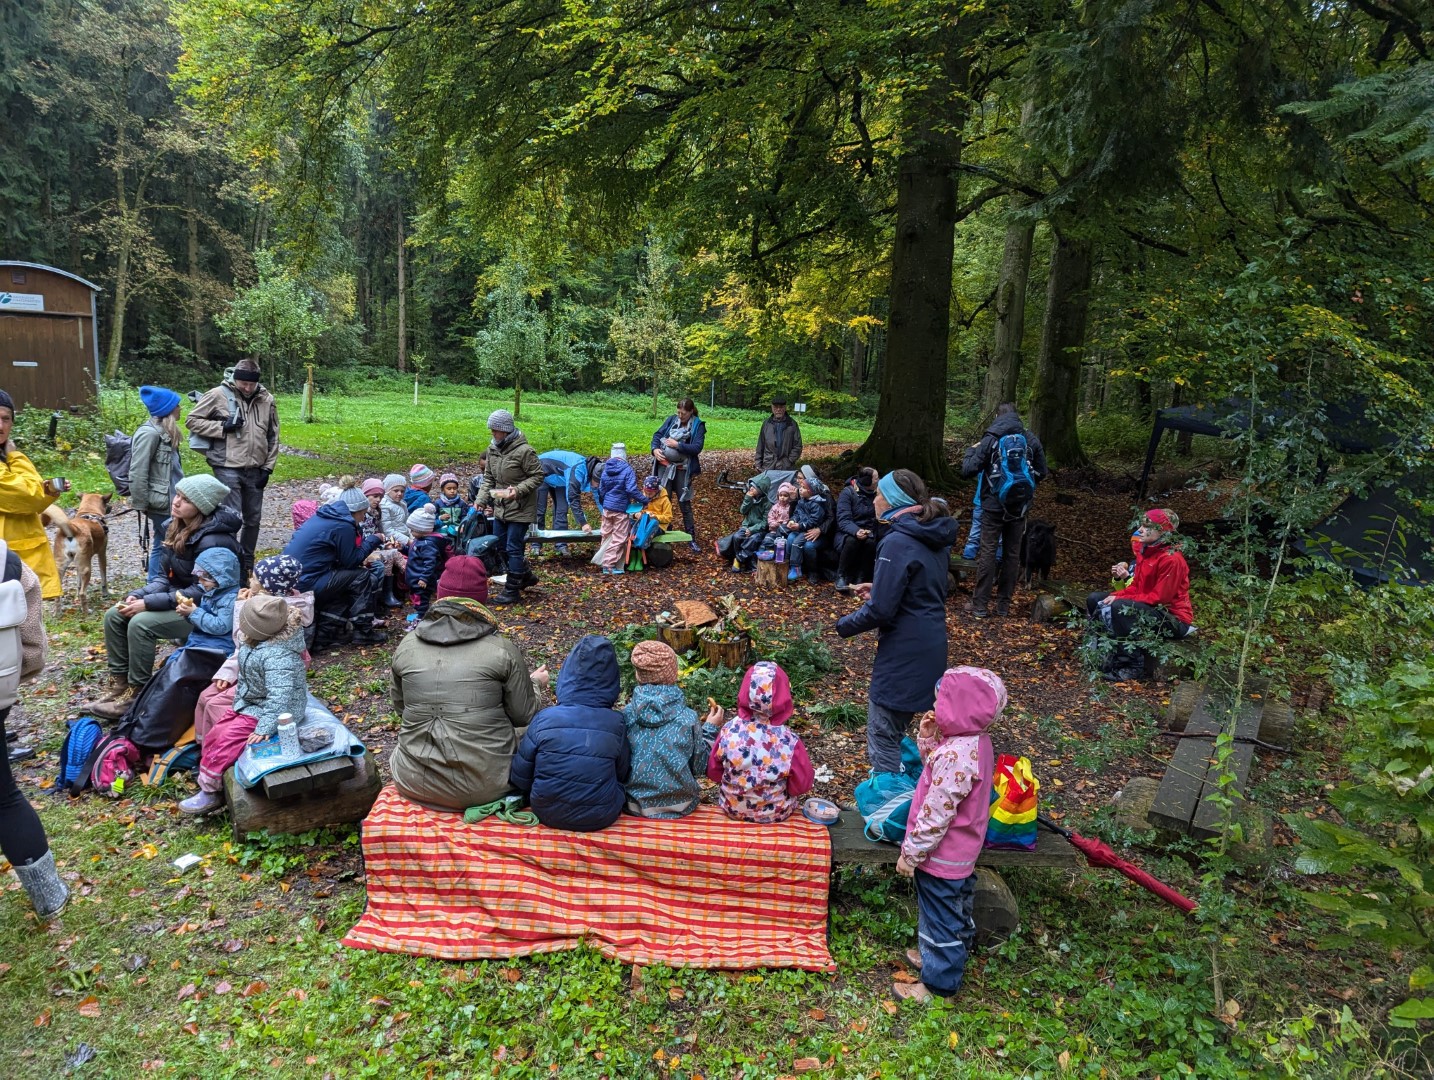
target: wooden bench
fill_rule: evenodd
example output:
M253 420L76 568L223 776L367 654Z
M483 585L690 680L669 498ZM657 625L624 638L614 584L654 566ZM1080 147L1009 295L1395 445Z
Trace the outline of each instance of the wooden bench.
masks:
M1084 867L1084 861L1074 847L1062 838L1046 830L1037 832L1037 848L1033 851L982 849L975 872L976 890L973 913L979 939L983 944L1003 940L1011 935L1019 926L1019 903L998 872L998 868L1028 867L1076 870ZM871 841L865 836L863 819L855 809L843 809L841 818L830 830L833 866L851 864L874 866L895 864L900 854L900 847L894 843Z
M242 841L247 833L263 830L273 833L300 833L325 826L362 821L380 792L381 782L375 758L370 750L362 758L344 757L308 764L300 764L266 774L255 788L247 789L238 783L232 768L225 773L225 794L235 841Z
M585 532L580 529L551 530L531 530L525 538L526 543L536 545L547 544L598 543L601 539L601 532L596 529L590 532ZM693 540L691 534L680 530L669 530L654 537L651 542L667 544L689 543Z
M1155 828L1203 839L1220 836L1224 813L1218 801L1220 768L1215 759L1215 739L1225 728L1217 716L1209 693L1202 687L1196 694L1194 705L1183 725L1183 735L1161 781L1147 819ZM1238 705L1234 722L1235 741L1225 764L1234 781L1226 790L1227 796L1241 803L1254 758L1255 741L1260 739L1264 699L1249 694ZM1192 692L1182 687L1181 705ZM1172 697L1172 714L1177 702Z

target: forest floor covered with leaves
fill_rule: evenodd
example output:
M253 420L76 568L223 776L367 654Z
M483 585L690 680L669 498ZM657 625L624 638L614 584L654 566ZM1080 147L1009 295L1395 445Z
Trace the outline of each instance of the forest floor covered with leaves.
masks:
M104 668L98 612L51 621L52 662L9 723L12 739L33 741L42 751L18 770L43 818L74 898L61 918L45 931L17 894L0 904L0 990L8 1006L0 1047L9 1075L179 1075L633 1077L930 1076L1414 1075L1405 1052L1387 1041L1380 1020L1401 962L1353 943L1329 944L1330 925L1299 900L1287 834L1277 835L1273 861L1238 878L1204 880L1194 846L1137 846L1130 855L1203 905L1190 920L1106 871L1015 870L1004 875L1022 904L1022 929L1009 941L977 956L959 999L929 1007L896 1003L889 984L912 976L898 958L915 937L911 886L888 871L845 869L833 878L831 941L837 974L633 970L585 950L512 963L455 964L346 950L338 943L364 908L364 879L356 829L231 842L227 820L189 821L173 805L193 789L188 777L121 798L56 799L49 794L65 720L99 684ZM604 579L582 554L543 556L529 603L500 613L506 630L536 664L556 666L579 636L646 625L677 600L735 596L765 639L781 640L799 660L829 649L832 669L801 686L795 727L832 778L816 790L845 802L866 771L862 720L874 639L839 640L829 627L857 603L822 585L763 591L704 551L659 572ZM1132 776L1159 776L1175 744L1156 735L1170 685L1112 686L1090 680L1078 657L1079 627L1028 622L1031 592L1021 591L1010 619L972 620L962 591L949 602L950 662L987 665L1006 680L1012 705L992 733L997 750L1031 757L1051 816L1119 843L1145 840L1111 822L1112 799ZM1127 551L1133 497L1106 489L1096 473L1043 486L1034 514L1053 522L1062 541L1055 577L1082 590L1099 586ZM390 644L316 656L310 684L385 762L398 730L388 697ZM1339 776L1337 734L1315 713L1304 713L1291 755L1260 755L1251 797L1275 811L1322 813L1321 792ZM696 512L704 541L733 527L739 493L714 486L721 467L746 477L750 453L705 454ZM317 486L309 481L271 487L261 549L278 549L287 535L288 503ZM1187 526L1215 517L1217 504L1193 490L1171 498ZM169 863L188 851L204 857L203 866L180 876ZM839 482L848 470L832 460L822 473ZM964 512L970 490L946 493Z

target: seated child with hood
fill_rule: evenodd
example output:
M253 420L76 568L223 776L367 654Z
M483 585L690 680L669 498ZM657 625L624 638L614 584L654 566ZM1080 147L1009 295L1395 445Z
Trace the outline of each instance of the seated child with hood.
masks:
M293 610L298 610L303 627L312 625L314 617L314 600L312 592L298 592L296 586L303 570L299 560L291 556L279 554L256 561L249 587L237 593L233 609L234 642L240 641L239 624L243 609L248 600L261 595L279 596L285 599ZM238 672L237 651L230 655L216 672L210 685L201 692L196 705L194 727L197 742L202 743L206 734L231 707L235 695ZM306 662L310 659L306 650L304 657Z
M718 558L730 562L732 572L750 571L767 532L767 516L772 504L769 497L771 478L764 473L753 478L749 483L739 508L743 521L736 531L714 542Z
M959 990L975 938L973 872L987 834L995 757L987 730L1007 704L1007 692L1001 679L989 670L964 665L948 669L937 684L934 716L928 713L920 723L917 740L924 766L912 799L907 830L897 871L914 878L918 903L918 949L907 951L907 958L921 973L920 983L895 983L892 991L900 997L924 1000L935 994L949 998Z
M433 501L437 511L437 523L439 532L451 539L456 537L460 526L470 507L469 501L464 499L459 491L459 480L455 473L449 472L443 474L439 480L440 495Z
M601 830L619 819L625 800L624 787L630 776L630 752L622 713L613 709L622 689L615 648L605 636L587 635L576 644L561 667L556 684L557 704L539 711L527 727L510 767L509 784L527 798L541 824L553 828L584 832Z
M181 812L203 816L223 808L223 773L237 761L247 745L260 742L276 733L280 716L287 713L298 723L305 714L307 695L302 614L279 596L259 595L246 601L239 622L238 675L235 697L229 710L204 734L198 778L200 792L178 804Z
M660 527L660 531L667 531L671 526L673 518L673 507L668 492L662 487L658 477L654 473L643 480L643 493L648 499L644 512L654 517Z
M194 564L194 577L202 591L197 600L182 592L176 598L176 613L187 618L193 628L183 646L215 649L227 655L234 650L233 626L234 622L233 608L238 591L240 567L238 557L231 551L221 548L209 548L199 554Z
M738 715L721 726L709 756L706 775L719 786L719 806L729 817L760 823L783 822L797 809L798 798L813 789L814 770L802 739L785 725L794 710L788 677L779 664L761 660L746 671L738 696Z
M699 777L703 774L714 738L723 718L722 709L714 704L703 725L677 685L678 663L675 650L660 641L644 641L634 647L631 657L637 683L624 713L631 753L631 776L627 786L627 811L647 818L668 819L684 817L697 808L701 795Z
M829 509L827 490L810 466L803 466L797 479L798 497L786 526L786 545L790 567L787 580L794 581L802 574L804 568L809 578L815 578L819 569L817 562L818 545L822 543L821 533L827 522ZM807 539L807 534L814 530L819 534L813 539Z
M798 501L798 492L796 486L789 482L784 482L777 488L777 496L767 512L766 521L767 530L760 544L760 550L771 551L775 549L777 538L783 538L787 553L786 558L791 559L791 544L787 536L787 528Z
M435 508L431 505L424 505L410 514L405 525L412 537L407 550L406 577L419 620L425 615L433 599L437 583L448 554L450 539L436 531L437 522Z

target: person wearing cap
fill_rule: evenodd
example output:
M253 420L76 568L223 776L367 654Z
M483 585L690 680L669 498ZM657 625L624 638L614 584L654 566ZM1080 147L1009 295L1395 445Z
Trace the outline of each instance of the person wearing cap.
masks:
M487 423L491 436L483 477L474 500L474 506L493 506L495 533L506 554L506 575L503 590L492 602L498 606L521 602L523 589L537 584L537 579L530 569L525 556L525 538L537 517L537 493L544 480L542 465L509 411L500 408L490 414Z
M434 498L431 493L436 474L430 467L422 463L415 463L410 469L408 477L408 486L403 495L404 502L410 513L424 505L431 503Z
M419 618L425 614L432 601L437 583L449 551L449 538L437 530L437 518L433 504L426 504L413 512L407 520L407 528L412 537L407 549L406 581Z
M304 718L308 697L302 615L281 597L264 594L248 599L238 617L239 639L236 653L238 674L232 706L202 735L197 794L178 803L182 813L198 816L214 813L224 806L223 775L238 760L247 745L257 744L276 735L281 715L292 717L297 724Z
M721 707L713 704L703 725L678 686L678 660L673 648L657 640L638 643L630 653L636 683L624 713L632 767L626 787L626 810L634 815L658 819L682 818L695 811L701 799L700 784L715 736L725 720Z
M1142 634L1173 640L1184 638L1192 631L1193 615L1189 590L1189 567L1176 542L1179 516L1171 509L1153 509L1144 514L1134 537L1140 548L1131 582L1117 591L1092 593L1087 600L1087 616L1108 629L1116 642L1103 667L1103 677L1115 683L1143 678L1146 667L1146 652L1129 640Z
M296 588L315 593L315 649L352 643L362 645L382 644L388 636L378 625L377 607L385 571L379 550L383 537L362 535L362 525L369 509L369 500L357 486L344 489L339 499L322 505L294 534L282 552L300 562L303 569Z
M511 795L509 767L522 733L539 708L536 684L547 682L546 668L530 674L521 649L500 630L495 615L478 600L454 594L438 597L416 628L395 648L391 662L393 707L403 720L388 765L394 785L403 798L429 808L458 812Z
M794 470L801 457L803 446L799 425L787 412L787 401L783 394L773 396L771 407L771 414L762 424L756 449L756 466L758 472L773 470Z
M53 480L43 480L28 456L18 450L10 436L15 417L15 407L11 395L0 389L0 539L40 578L43 599L58 599L62 593L61 579L41 516L61 493Z
M405 601L398 596L401 590L395 587L395 578L401 581L405 563L404 555L397 542L391 542L384 530L383 505L386 501L383 482L376 476L364 480L359 486L369 504L361 526L361 534L364 538L375 537L379 540L378 560L383 566L380 601L386 609L402 607Z
M437 600L453 597L470 599L479 603L487 603L489 598L487 569L480 557L460 554L449 555L438 579L436 594Z
M228 505L240 515L243 523L240 554L243 580L250 575L262 517L263 495L276 463L279 449L279 420L273 395L261 384L258 362L251 357L239 360L228 378L200 398L184 422L191 433L190 447L202 450L216 477L229 488Z
M241 521L238 514L226 504L229 489L214 477L202 474L183 478L177 483L169 518L165 523L159 568L142 588L131 592L106 611L103 621L109 679L106 696L87 705L88 712L102 719L119 719L151 676L157 643L161 640L185 641L194 626L179 610L182 599L187 607L204 593L196 567L201 555L216 548L239 554Z
M677 403L677 411L667 419L654 435L651 443L654 460L654 475L658 476L671 501L682 509L684 528L692 537L689 547L694 552L700 552L692 506L692 488L701 471L700 455L705 442L705 425L692 398L687 397Z
M567 450L552 450L539 455L539 461L544 475L543 484L537 489L536 523L540 529L546 528L547 509L550 498L553 504L552 529L584 528L591 531L581 506L581 497L585 493L596 502L595 483L603 461L597 457L587 457ZM558 554L568 554L568 545L559 543L555 546Z
M181 454L180 432L177 419L181 402L181 396L171 389L146 385L139 388L139 395L149 416L134 432L131 440L129 477L131 506L149 526L153 538L147 568L150 577L158 572L164 536L163 523L168 516L176 485L184 476Z
M625 443L614 443L599 478L597 498L602 514L602 541L600 547L602 573L608 575L622 575L628 555L627 549L632 530L633 520L628 510L634 503L644 507L649 499L639 484L634 470L627 460Z

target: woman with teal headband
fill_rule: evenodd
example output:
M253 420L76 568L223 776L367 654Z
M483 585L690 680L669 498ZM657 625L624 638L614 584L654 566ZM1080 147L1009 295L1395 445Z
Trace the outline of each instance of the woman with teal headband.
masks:
M935 685L947 667L946 597L950 550L957 537L957 524L942 501L932 499L922 479L910 470L899 469L880 477L874 502L877 517L888 526L878 544L873 582L854 588L864 600L862 607L838 621L836 631L843 638L874 630L879 634L869 690L867 736L869 761L875 773L901 771L900 744L915 714L933 708Z

